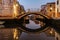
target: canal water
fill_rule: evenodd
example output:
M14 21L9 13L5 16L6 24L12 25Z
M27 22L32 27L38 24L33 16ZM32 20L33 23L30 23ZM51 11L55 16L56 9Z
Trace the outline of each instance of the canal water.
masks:
M19 40L55 40L55 37L53 36L46 36L48 35L44 32L36 34L29 33L23 32L22 33L19 38ZM13 38L12 37L13 33L13 29L12 29L6 28L8 29L5 28L1 29L1 27L4 27L4 25L0 25L0 36L0 40L12 40ZM39 23L38 21L36 25L35 21L31 20L28 21L31 23L27 24L26 23L26 27L32 29L42 28L41 27ZM1 22L0 21L0 23L1 23Z
M37 20L38 24L37 25L34 21L30 20L29 19L29 24L26 24L26 27L32 29L36 29L41 28L41 27L38 21Z
M55 40L55 37L53 36L48 35L44 32L35 34L31 33L22 32L20 39L21 40ZM26 27L32 29L36 29L41 28L40 23L40 21L33 20L29 20L29 24L25 24Z

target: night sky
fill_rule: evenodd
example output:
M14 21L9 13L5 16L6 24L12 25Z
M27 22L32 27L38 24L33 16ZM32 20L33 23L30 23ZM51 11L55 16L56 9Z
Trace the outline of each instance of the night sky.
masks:
M40 10L41 5L45 4L49 2L55 2L57 0L18 0L20 4L24 6L25 10L30 9L28 8L33 9L31 8L35 9L34 8L38 9L39 8Z

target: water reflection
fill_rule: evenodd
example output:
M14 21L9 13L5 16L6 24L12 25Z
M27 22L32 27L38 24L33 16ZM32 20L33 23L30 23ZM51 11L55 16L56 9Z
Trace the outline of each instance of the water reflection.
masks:
M33 14L29 15L23 18L26 18L24 19L25 21L24 25L26 28L33 29L37 29L42 27L42 25L43 27L45 23L44 23L40 21L36 20L36 18L37 18L41 19L39 18L43 19L43 17L39 15L38 15Z
M52 37L47 38L49 37L45 34L45 32L38 34L33 34L23 33L20 35L18 36L20 36L19 39L22 40L23 39L24 40L28 39L26 40L32 40L30 39L35 40L39 39L37 40L43 40L41 39L45 40L43 39L48 40L46 39L51 40L55 40L54 37L50 38ZM7 28L9 29L4 28L6 29L0 29L0 40L13 40L13 33L12 29L9 28L10 27L18 27L18 25L10 24L6 24L8 25L0 25L0 27L4 26L5 27L9 27ZM30 23L25 25L27 26L25 27L32 29L42 28L41 27L39 21L33 20L29 20ZM21 37L21 38L20 39L20 37Z
M27 24L26 23L26 27L32 29L34 29L41 28L40 24L36 24L34 21L30 20L28 21L31 23Z
M0 25L0 28L4 28L5 26L4 25Z

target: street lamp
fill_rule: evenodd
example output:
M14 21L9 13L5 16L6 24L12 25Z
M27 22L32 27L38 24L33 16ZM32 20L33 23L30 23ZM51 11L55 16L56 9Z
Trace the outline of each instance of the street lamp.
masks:
M51 14L52 18L55 18L56 14L55 16L55 11L51 6L50 11L52 15Z
M52 10L52 7L49 9Z
M16 7L18 7L18 4L16 4Z
M53 33L51 29L50 32L51 35Z
M21 13L24 14L23 10Z
M50 10L51 11L54 9L51 7Z
M14 5L13 8L14 10L14 14L13 14L15 18L16 14L16 5Z
M17 15L17 10L18 4L14 4L13 6L14 12L13 17L16 17Z

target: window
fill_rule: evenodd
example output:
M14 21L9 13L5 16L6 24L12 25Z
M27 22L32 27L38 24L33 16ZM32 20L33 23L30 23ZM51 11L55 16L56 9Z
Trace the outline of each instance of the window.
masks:
M59 0L57 0L57 6L59 4Z
M52 16L55 17L55 13L53 13Z
M50 13L52 11L50 8Z
M50 3L50 8L52 6Z
M2 0L3 4L4 5L8 4L8 0L6 1L7 0Z
M14 2L12 1L14 0L10 0L10 3Z
M57 7L57 12L59 12L58 8Z
M4 0L2 0L2 4L4 5Z

